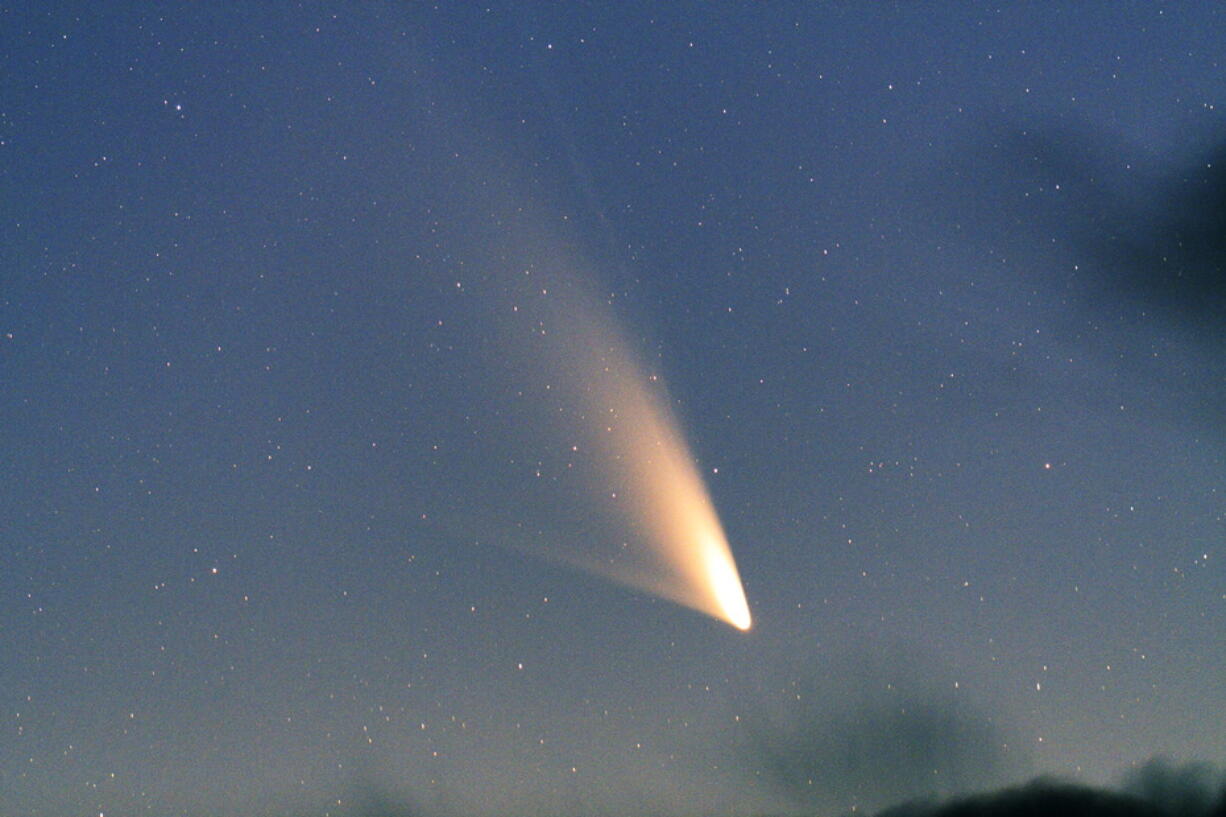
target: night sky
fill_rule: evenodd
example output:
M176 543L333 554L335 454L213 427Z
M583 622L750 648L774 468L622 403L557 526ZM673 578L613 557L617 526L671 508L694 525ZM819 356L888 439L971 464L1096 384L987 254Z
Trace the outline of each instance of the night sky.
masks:
M714 815L873 812L912 796L991 789L1046 774L1103 785L1154 756L1226 764L1226 47L1226 16L1215 3L577 3L371 3L4 3L0 9L0 813L7 815L353 815L388 808L427 815ZM606 353L633 361L630 378L671 412L727 534L755 622L749 631L574 565L644 553L644 536L615 494L637 488L599 441L634 422L603 407Z

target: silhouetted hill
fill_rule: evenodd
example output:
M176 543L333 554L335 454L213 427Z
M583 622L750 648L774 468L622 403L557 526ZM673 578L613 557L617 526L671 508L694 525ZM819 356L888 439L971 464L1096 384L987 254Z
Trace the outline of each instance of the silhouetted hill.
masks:
M1226 782L1208 766L1197 764L1174 766L1162 760L1153 760L1125 779L1122 788L1118 791L1044 779L990 793L977 794L945 801L928 800L916 801L892 807L878 813L877 817L1226 817Z

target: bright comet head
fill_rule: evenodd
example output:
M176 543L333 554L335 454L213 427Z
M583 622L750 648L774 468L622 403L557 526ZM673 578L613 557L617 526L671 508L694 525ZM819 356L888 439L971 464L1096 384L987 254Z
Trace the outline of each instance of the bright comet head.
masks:
M752 622L745 593L735 564L731 556L731 552L726 542L707 545L706 551L708 562L708 580L716 601L722 613L721 618L739 630L746 631L751 627Z

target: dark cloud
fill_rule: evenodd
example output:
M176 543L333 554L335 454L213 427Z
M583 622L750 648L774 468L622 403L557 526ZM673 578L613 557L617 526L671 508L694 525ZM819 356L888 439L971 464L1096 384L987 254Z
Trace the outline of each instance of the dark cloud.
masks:
M1076 281L1084 303L1104 315L1124 307L1194 327L1221 340L1226 319L1226 141L1220 139L1188 147L1180 156L1156 157L1116 143L1086 128L1041 126L997 133L991 144L1004 168L1014 200L1010 222L1024 221L1050 228L1057 243L1070 242L1073 255L1078 259Z
M329 805L322 813L328 817L452 817L452 810L439 807L425 809L402 794L394 791L389 787L371 780L361 780L347 787L344 795ZM296 813L293 817L318 817L320 811L309 810Z
M947 796L997 784L1015 774L1020 760L993 719L985 715L955 687L938 682L938 673L922 671L923 661L898 654L890 660L840 659L773 684L774 694L767 706L748 717L741 755L742 767L776 793L807 809L833 813L853 808L864 812L918 796Z
M1189 763L1177 765L1163 758L1156 758L1125 776L1121 787L1123 791L1151 803L1164 814L1173 817L1226 817L1226 773L1219 772L1210 765L1202 763Z
M1193 156L1147 173L1127 158L1096 158L1113 155L1111 146L1068 131L1052 136L1025 130L1012 139L1014 160L1043 174L1053 186L1060 183L1081 213L1066 222L1077 246L1091 254L1087 272L1093 293L1110 298L1127 298L1177 317L1220 328L1226 305L1226 142L1190 152Z
M757 734L753 740L763 778L771 785L801 803L834 799L854 804L880 802L925 791L947 792L964 790L977 781L995 774L1002 764L992 724L945 702L915 697L892 702L872 701L840 716L800 718L771 734Z
M1093 126L1055 117L1020 115L1003 122L981 122L941 171L958 179L950 201L956 241L966 245L967 259L991 258L1000 267L999 290L984 307L991 319L1008 312L1002 298L1015 298L1034 307L1033 328L1064 357L1091 362L1121 377L1111 388L1126 387L1128 393L1111 401L1164 423L1219 432L1226 379L1226 138L1218 133L1156 148L1137 144ZM1100 389L1085 391L1091 402L1107 393Z

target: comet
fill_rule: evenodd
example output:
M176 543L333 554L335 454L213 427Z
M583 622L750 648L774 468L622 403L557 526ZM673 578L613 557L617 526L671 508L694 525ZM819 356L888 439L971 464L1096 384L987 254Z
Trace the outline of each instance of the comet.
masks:
M621 330L608 289L603 291L580 220L542 206L540 175L516 176L514 159L490 147L503 140L481 136L481 126L462 111L442 105L425 134L427 146L439 149L436 178L430 170L425 177L452 225L439 236L459 263L442 265L437 283L453 288L475 309L464 317L470 342L464 346L483 376L455 379L456 388L473 385L464 421L471 424L470 451L444 478L455 482L450 502L460 501L464 513L431 522L478 543L485 541L579 568L703 613L742 631L752 627L749 606L728 539L660 377L644 366ZM463 284L454 278L460 269L469 271Z
M585 442L588 502L595 498L593 514L625 531L624 544L610 552L594 553L595 545L539 544L525 548L528 552L575 567L703 613L745 632L753 623L744 589L728 539L660 377L647 372L617 328L609 303L577 294L582 289L573 278L553 278L547 298L529 320L532 328L547 327L549 331L532 333L533 367L556 376L551 393L572 404L582 425L578 432ZM551 403L550 428L557 427L558 408Z
M606 409L597 416L614 418L604 428L603 453L626 494L620 506L647 546L646 560L655 564L648 580L641 573L610 570L609 576L711 616L743 631L751 627L751 617L742 582L728 541L712 501L676 419L660 391L648 388L653 381L636 365L626 349L611 344L603 358L602 376L590 393L595 406Z

